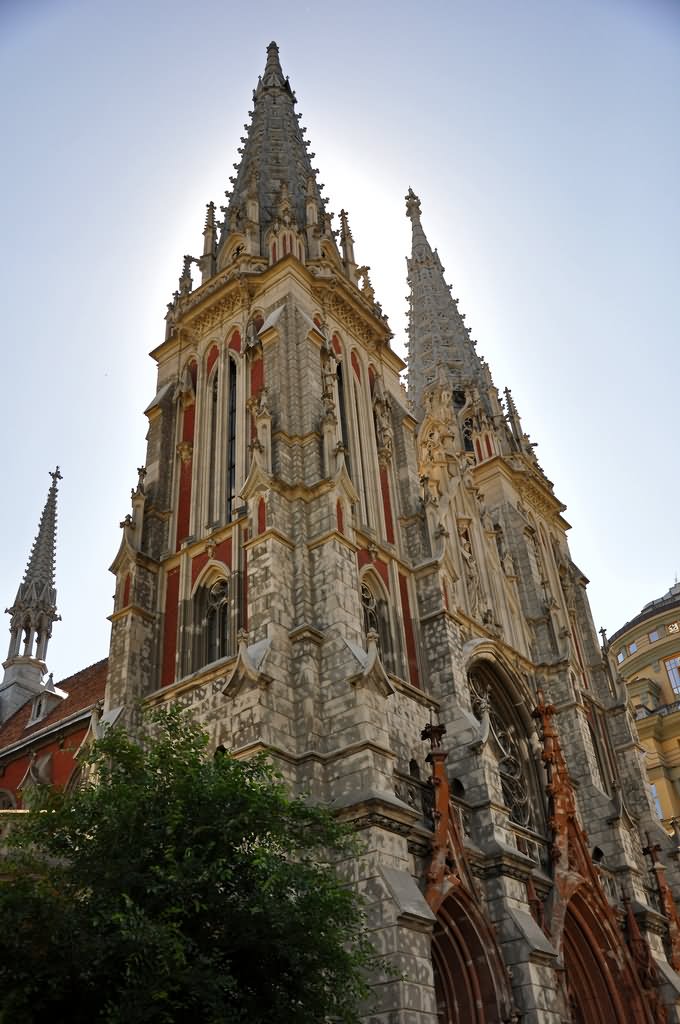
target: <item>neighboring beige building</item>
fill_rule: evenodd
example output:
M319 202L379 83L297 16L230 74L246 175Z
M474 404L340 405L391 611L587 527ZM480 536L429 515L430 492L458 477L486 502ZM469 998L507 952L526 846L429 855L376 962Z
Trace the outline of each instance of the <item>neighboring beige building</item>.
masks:
M617 631L609 640L610 651L625 683L634 708L639 736L647 754L648 774L658 813L667 827L680 815L680 583L676 582L664 596L645 605L639 614Z

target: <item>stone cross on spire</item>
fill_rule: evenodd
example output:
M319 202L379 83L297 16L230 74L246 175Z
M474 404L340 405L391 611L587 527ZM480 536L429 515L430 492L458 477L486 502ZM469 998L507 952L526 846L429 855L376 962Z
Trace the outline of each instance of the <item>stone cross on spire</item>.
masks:
M421 205L418 197L410 187L406 196L406 211L412 225L412 256L407 259L409 294L408 390L417 416L423 413L423 392L438 378L438 371L443 368L448 379L454 389L482 381L481 361L477 355L469 331L444 279L444 270L436 250L432 250L421 223Z

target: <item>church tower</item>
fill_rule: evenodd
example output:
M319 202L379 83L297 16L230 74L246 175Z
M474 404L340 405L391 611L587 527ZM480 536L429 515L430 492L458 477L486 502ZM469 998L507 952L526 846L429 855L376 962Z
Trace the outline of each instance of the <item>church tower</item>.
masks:
M509 390L501 399L444 280L443 267L424 233L419 199L410 189L405 203L411 227L408 397L400 383L405 364L390 347L391 333L365 267L357 264L347 212L335 232L290 85L273 42L257 87L226 206L208 204L200 257L185 256L179 284L167 311L165 338L152 353L158 365L158 389L148 408L148 446L112 569L116 578L106 710L121 709L131 721L139 704L181 703L206 727L213 741L244 757L265 749L275 757L291 788L331 806L360 830L364 849L347 873L367 898L375 943L401 973L376 980L375 1024L547 1024L673 1020L680 986L680 924L665 871L676 881L669 840L655 821L623 689L600 651L585 593L586 579L569 557L563 506L538 462Z

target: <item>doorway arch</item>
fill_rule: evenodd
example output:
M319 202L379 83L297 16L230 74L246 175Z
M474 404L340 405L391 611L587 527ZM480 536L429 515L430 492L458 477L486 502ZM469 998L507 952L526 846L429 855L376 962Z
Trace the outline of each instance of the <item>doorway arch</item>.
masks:
M582 892L577 891L567 904L563 934L563 951L566 991L573 1024L642 1024L651 1024L653 1019L645 1003L634 968L627 955L626 949L609 934L606 922L595 910Z
M491 928L469 895L463 889L454 889L445 897L437 911L437 917L432 940L432 957L438 1020L439 1024L497 1024L508 1019L512 1004L509 980Z

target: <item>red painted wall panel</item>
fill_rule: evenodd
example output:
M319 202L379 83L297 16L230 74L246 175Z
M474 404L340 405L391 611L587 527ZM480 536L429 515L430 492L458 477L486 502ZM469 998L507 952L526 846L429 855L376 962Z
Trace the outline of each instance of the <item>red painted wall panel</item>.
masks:
M407 653L410 681L414 686L420 686L415 640L411 615L407 581L406 577L399 572L399 583Z
M168 685L174 681L175 675L175 660L177 640L178 607L179 589L179 568L173 568L168 572L167 577L163 647L161 682L162 686Z
M391 503L391 499L387 467L381 465L380 470L380 479L384 516L386 535L388 542L393 544L395 539Z

